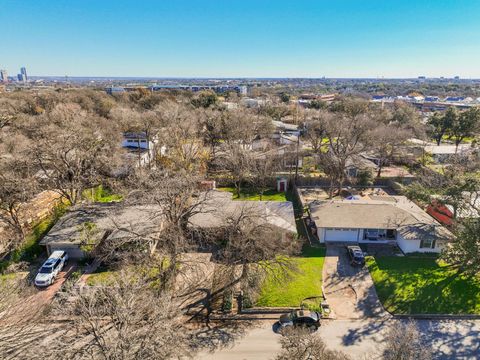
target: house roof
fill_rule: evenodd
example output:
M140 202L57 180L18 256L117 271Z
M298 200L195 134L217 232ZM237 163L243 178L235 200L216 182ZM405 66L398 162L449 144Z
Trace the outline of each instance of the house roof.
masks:
M226 223L227 219L237 216L246 211L253 214L262 221L276 226L281 229L289 232L296 233L296 226L293 207L292 203L288 201L284 202L276 201L248 201L232 200L230 192L212 191L205 202L200 208L201 212L196 214L190 218L190 222L193 226L202 227L216 227L221 226Z
M458 148L457 149L455 145L433 145L425 146L425 151L426 151L432 154L443 155L452 155L457 153L459 154L463 152L468 151L468 149L472 149L470 144L459 144Z
M147 235L160 230L162 223L162 208L158 205L141 205L127 206L117 203L80 205L68 211L53 227L40 243L42 245L54 244L59 245L81 245L85 235L85 225L91 224L93 228L93 237L98 240L107 235L111 238L121 238L131 234L143 234ZM229 192L212 191L207 193L206 201L199 207L202 212L193 216L190 221L193 226L206 227L213 227L222 226L228 217L244 211L252 211L261 219L284 230L296 233L296 227L292 202L258 201L233 201Z
M375 163L368 159L360 155L355 155L350 158L347 159L346 163L346 167L353 167L361 170L376 169L377 167Z
M298 131L299 128L298 125L285 123L285 122L274 120L272 120L272 122L275 128L280 129L282 129L288 131Z
M433 237L437 239L447 239L451 237L450 232L442 226L415 204L403 196L391 196L391 199L350 200L316 201L310 204L310 211L313 219L318 227L327 228L353 228L396 229L406 240L410 239L415 240L420 238Z
M162 224L159 215L161 210L158 206L152 205L126 206L116 203L103 204L81 205L74 208L69 211L60 219L40 242L41 245L46 245L54 243L58 245L67 244L81 245L84 235L84 225L88 224L92 224L95 238L102 238L108 231L114 237L121 237L131 232L152 231Z

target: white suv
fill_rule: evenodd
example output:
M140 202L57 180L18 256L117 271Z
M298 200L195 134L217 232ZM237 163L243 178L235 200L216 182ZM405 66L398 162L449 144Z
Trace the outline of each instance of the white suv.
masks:
M41 267L36 277L34 282L36 286L41 287L46 287L52 284L59 273L63 268L68 260L68 254L64 251L54 251Z

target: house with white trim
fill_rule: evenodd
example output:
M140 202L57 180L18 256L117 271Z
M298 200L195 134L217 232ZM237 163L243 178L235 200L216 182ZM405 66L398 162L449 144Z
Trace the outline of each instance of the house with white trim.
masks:
M339 242L344 243L373 243L397 245L404 253L421 252L433 252L437 253L451 240L453 235L423 210L404 196L372 196L356 200L333 200L315 201L309 204L309 208L311 219L315 224L318 237L321 243Z

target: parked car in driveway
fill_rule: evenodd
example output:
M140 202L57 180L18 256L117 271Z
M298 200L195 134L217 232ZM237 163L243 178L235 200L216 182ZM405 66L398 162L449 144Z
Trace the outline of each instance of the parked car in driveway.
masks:
M320 326L320 322L321 314L318 312L306 310L300 310L296 311L293 311L287 314L282 315L279 321L280 327L279 331L282 332L288 328L295 327L302 327L312 331L316 331Z
M50 256L44 263L38 272L35 278L34 282L36 286L41 287L45 287L49 286L54 283L55 279L63 268L68 260L68 254L64 251L54 251Z
M347 246L347 251L350 259L350 263L353 265L362 266L365 264L365 258L363 252L359 246Z

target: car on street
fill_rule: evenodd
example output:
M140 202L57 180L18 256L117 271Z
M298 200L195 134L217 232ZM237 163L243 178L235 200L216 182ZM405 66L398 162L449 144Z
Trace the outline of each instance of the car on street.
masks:
M60 272L64 267L68 260L68 254L64 251L54 251L50 256L43 264L39 270L35 278L34 282L37 287L47 287L54 283L56 278Z
M317 330L320 326L320 322L321 314L318 312L306 310L296 310L298 311L293 311L287 314L282 315L279 320L280 327L279 331L282 332L289 328L301 327L309 330L313 332Z
M363 252L359 246L347 246L347 251L350 259L350 263L353 265L361 266L365 265L365 257L363 253Z

